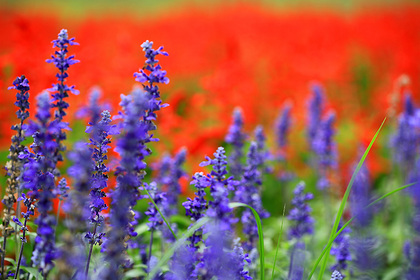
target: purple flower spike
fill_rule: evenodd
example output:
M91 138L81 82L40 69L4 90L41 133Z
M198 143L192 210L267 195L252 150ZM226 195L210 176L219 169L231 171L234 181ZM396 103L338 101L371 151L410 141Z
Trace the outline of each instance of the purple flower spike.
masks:
M74 55L70 56L67 56L68 50L67 51L68 46L79 45L74 40L74 38L68 39L67 29L62 29L58 35L58 39L52 41L54 47L59 48L55 52L51 59L46 60L47 63L53 63L59 71L56 75L58 81L50 90L52 93L53 103L52 107L57 109L54 115L54 121L58 130L55 136L57 147L53 157L53 159L56 163L63 160L62 153L67 149L62 143L62 141L66 140L66 134L63 130L68 127L68 123L63 122L63 119L66 115L66 110L70 105L64 100L69 96L68 93L78 94L79 92L72 86L65 85L66 78L68 77L67 70L72 65L80 61L74 59ZM56 176L59 176L59 172L57 168L54 172Z
M405 110L400 115L398 121L398 127L396 133L391 137L390 144L394 151L393 155L394 159L398 164L402 166L403 171L406 176L414 167L417 153L414 151L418 151L418 145L419 133L418 133L420 126L419 122L419 118L417 114L415 114L416 108L411 99L411 95L407 94L405 100Z
M313 195L310 193L304 193L305 184L304 182L300 182L294 191L294 197L292 200L292 204L294 207L290 212L287 218L292 222L292 226L289 230L289 238L295 238L299 240L306 234L313 234L313 225L314 221L310 214L313 211L307 203L307 202L313 199Z
M52 209L52 201L56 196L54 171L56 167L54 157L57 147L57 142L55 141L57 134L64 126L59 123L50 120L50 110L51 108L49 94L45 92L37 96L37 103L38 107L36 115L37 122L31 122L28 127L27 134L32 134L34 141L31 147L35 154L27 153L23 156L27 162L25 163L22 178L24 182L23 187L29 190L28 195L33 199L37 200L36 206L39 211L39 215L35 222L38 226L35 242L35 248L33 252L32 259L34 265L38 266L40 271L45 277L54 266L53 261L56 256L55 245L55 217L49 213Z
M260 169L259 171L260 161L260 155L258 151L258 146L256 142L252 142L247 157L247 165L244 172L243 177L238 186L235 192L235 200L249 205L257 211L261 218L265 218L269 217L269 213L262 207L261 193L262 177ZM243 230L247 237L245 247L246 251L256 247L256 242L258 238L258 233L254 218L252 213L249 209L245 209L242 215L241 220L243 224Z
M225 141L233 146L233 150L230 159L230 172L234 177L235 179L239 179L242 175L244 168L242 164L243 152L243 148L246 138L247 140L247 135L243 131L243 127L244 123L242 110L239 108L235 108L233 115L233 122L229 129L228 133L225 138Z
M318 189L323 190L330 187L331 184L328 177L328 171L337 169L337 149L336 144L333 138L335 131L333 127L335 120L335 113L330 113L321 123L317 133L313 142L313 148L316 155L317 166L319 174L319 177L317 185Z
M275 127L275 131L276 135L277 145L280 150L284 149L287 145L288 144L287 137L288 134L290 129L291 124L291 120L290 113L292 107L290 103L286 103L283 107L281 111L280 111L276 121Z
M5 166L6 174L9 178L7 180L8 185L5 189L5 194L2 200L4 205L3 212L3 226L2 235L5 239L3 245L6 246L7 238L14 230L9 226L11 218L14 213L14 208L16 201L16 193L18 197L20 192L19 190L22 183L21 176L21 170L25 160L20 158L20 154L25 152L25 146L21 144L25 139L24 122L29 116L29 104L28 100L29 96L29 81L22 75L21 77L17 77L13 82L13 86L9 87L9 89L15 89L19 91L16 94L16 102L14 103L18 108L16 114L20 122L17 124L12 126L11 129L16 131L16 135L12 136L12 143L9 149L8 161ZM4 268L4 261L2 258L2 271ZM19 205L16 209L20 209Z
M205 189L210 185L210 182L206 176L202 173L196 173L192 178L191 184L195 184L196 191L194 199L188 198L186 202L182 203L182 205L186 210L186 216L189 216L194 223L204 216L205 212L207 209L207 201L205 197L206 195ZM198 248L198 244L202 241L202 230L200 229L195 231L193 235L188 239L190 242L190 247Z
M255 142L257 143L258 157L258 164L261 171L269 173L272 171L272 168L266 165L267 161L272 159L272 155L271 154L268 150L266 146L266 137L264 133L263 128L260 124L259 126L257 126L254 132L255 138Z
M324 90L321 85L317 84L313 84L311 87L312 95L311 100L310 98L309 103L308 110L309 108L308 117L308 127L307 131L308 137L308 142L310 147L313 148L313 142L315 138L321 123L322 116L324 108L325 99L324 94Z
M350 237L349 233L351 232L350 228L346 227L334 241L334 244L331 250L330 254L335 256L336 258L336 263L331 267L331 271L338 271L342 273L343 279L345 276L343 272L343 271L347 269L348 263L348 262L352 260L350 252ZM339 227L337 231L341 229L342 225L341 221Z

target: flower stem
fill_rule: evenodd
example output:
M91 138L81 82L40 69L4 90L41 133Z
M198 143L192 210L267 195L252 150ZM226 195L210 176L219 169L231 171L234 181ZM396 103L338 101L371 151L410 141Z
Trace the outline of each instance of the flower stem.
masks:
M92 241L90 246L89 253L86 266L85 273L85 279L86 277L86 280L88 275L90 262L93 249L94 241ZM97 223L95 223L94 231L93 234L93 238L92 236L93 240L94 240L96 233L97 227Z

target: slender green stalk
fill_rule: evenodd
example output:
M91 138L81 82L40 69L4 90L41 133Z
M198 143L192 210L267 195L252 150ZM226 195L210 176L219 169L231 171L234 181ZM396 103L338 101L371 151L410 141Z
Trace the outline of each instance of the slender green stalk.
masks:
M283 219L282 220L281 227L280 231L276 248L276 251L274 260L273 264L272 275L271 280L274 280L274 273L277 259L279 247L280 241L283 231L284 218L286 206L286 204L285 204L283 209L283 213L282 215Z
M92 253L94 244L95 241L91 243L90 246L88 257L85 270L85 277L87 280L88 276L87 278L88 275L90 263ZM97 227L97 223L95 223L93 234L93 235L92 239L95 240L95 238Z

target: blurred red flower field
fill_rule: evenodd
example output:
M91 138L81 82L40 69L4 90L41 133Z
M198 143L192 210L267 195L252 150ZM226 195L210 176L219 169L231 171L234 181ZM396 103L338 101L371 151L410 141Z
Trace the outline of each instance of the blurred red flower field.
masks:
M55 80L55 68L44 61L52 54L51 44L45 43L56 37L61 28L66 28L80 45L69 50L82 62L69 69L69 84L75 84L82 94L70 98L69 122L74 118L75 110L85 103L90 86L100 86L104 93L104 99L113 105L113 114L117 112L120 93L128 93L134 84L133 73L142 67L143 59L140 44L147 39L164 46L171 55L160 60L171 80L170 84L162 89L163 100L171 105L160 113L158 121L160 142L157 149L173 151L182 146L188 147L189 154L197 158L191 166L196 166L205 154L210 155L222 141L229 125L233 108L238 105L243 108L247 130L251 131L259 123L263 124L272 140L272 126L279 109L286 100L293 103L292 115L294 119L292 157L305 148L304 131L306 105L310 85L314 80L324 85L329 102L328 107L337 113L338 145L347 149L339 149L341 162L345 164L355 159L359 143L367 144L383 118L392 114L392 93L401 99L406 88L411 89L415 100L418 96L420 75L420 7L406 5L349 12L307 10L283 12L248 4L235 4L222 9L212 8L208 10L197 8L186 9L172 13L167 12L155 17L116 16L86 17L65 21L46 11L42 13L18 13L14 11L0 11L0 35L3 39L0 45L0 113L1 120L0 143L3 150L7 150L12 132L9 127L15 120L13 103L15 96L6 90L16 76L25 74L31 85L31 105L37 93L50 87ZM386 168L377 152L371 168L374 173ZM403 74L410 78L411 83L400 81Z

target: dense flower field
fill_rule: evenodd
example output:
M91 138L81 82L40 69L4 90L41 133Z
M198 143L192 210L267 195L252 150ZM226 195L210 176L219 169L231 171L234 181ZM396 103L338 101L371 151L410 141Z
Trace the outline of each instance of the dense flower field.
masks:
M58 31L59 20L45 15L23 15L1 12L0 35L8 39L0 47L1 145L9 147L3 182L1 257L2 279L367 279L420 279L420 190L418 184L420 165L418 155L420 115L414 100L419 85L409 77L419 78L420 9L411 7L355 13L350 21L333 12L320 14L305 12L288 16L248 6L238 5L214 14L201 11L186 12L151 20L145 25L131 18L107 18L106 22L97 19L68 23L72 29ZM138 42L138 38L152 38L166 49L150 41ZM244 24L251 17L254 23Z

